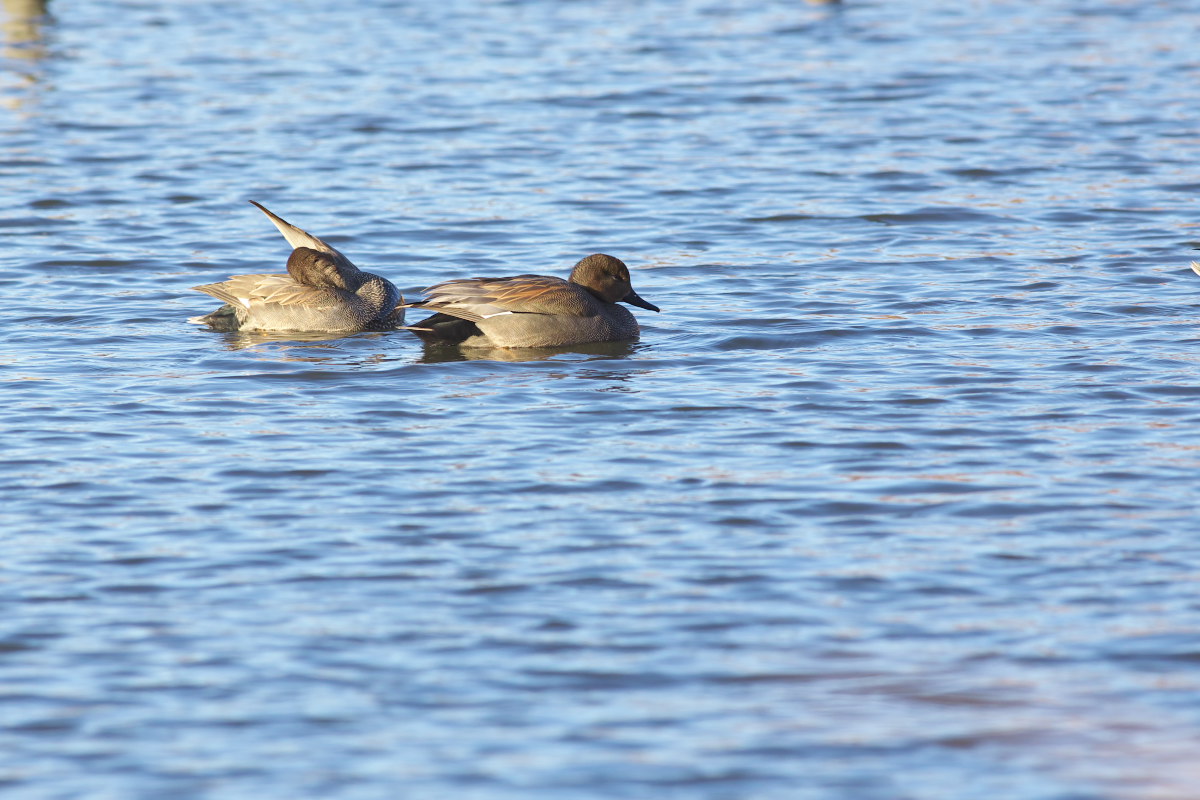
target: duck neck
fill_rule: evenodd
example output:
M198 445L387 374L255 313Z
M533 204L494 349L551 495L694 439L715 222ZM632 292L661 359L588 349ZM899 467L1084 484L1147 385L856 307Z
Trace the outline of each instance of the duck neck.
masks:
M360 286L355 293L359 298L381 311L391 312L400 301L400 292L394 285L380 277L369 273L360 273L363 279Z

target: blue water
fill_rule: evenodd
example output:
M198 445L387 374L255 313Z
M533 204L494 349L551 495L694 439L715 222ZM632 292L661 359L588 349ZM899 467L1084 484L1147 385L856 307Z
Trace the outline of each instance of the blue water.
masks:
M0 282L6 307L0 318L0 792L24 798L520 798L1190 800L1200 792L1200 490L1200 280L1187 266L1200 252L1199 11L1185 0L817 4L712 0L464 2L50 2L7 0L0 32ZM427 348L405 331L330 339L213 333L185 322L215 305L188 287L241 273L281 271L288 249L250 198L328 241L411 296L442 278L529 272L564 274L583 254L608 251L630 264L636 290L663 313L638 310L640 341L544 352Z

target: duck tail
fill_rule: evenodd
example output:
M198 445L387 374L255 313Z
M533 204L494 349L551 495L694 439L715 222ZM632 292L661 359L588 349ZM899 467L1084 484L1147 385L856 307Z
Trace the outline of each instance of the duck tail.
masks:
M403 329L410 331L426 342L435 343L458 344L472 337L481 335L481 331L475 323L468 320L461 319L442 313L437 313Z
M238 309L233 305L227 303L209 314L187 318L189 323L206 325L217 331L235 331L239 329L243 321L242 317L238 313Z
M249 202L261 210L272 222L290 245L294 248L305 247L322 252L339 255L338 251L320 239L289 223L256 201L250 200Z

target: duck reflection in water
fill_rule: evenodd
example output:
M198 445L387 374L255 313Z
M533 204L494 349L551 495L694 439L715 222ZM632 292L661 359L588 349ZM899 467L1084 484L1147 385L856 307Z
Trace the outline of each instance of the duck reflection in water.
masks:
M35 87L43 81L39 62L47 55L43 26L52 21L48 14L45 0L3 0L3 11L0 15L0 40L3 44L0 55L9 61L9 70L27 87ZM29 94L17 93L10 97L0 98L0 105L15 110L21 109L31 99Z
M557 347L515 348L491 347L459 347L452 344L426 342L423 353L416 363L442 363L464 361L488 361L525 362L555 360L566 360L571 354L590 357L578 360L612 359L626 359L645 346L634 340L623 341L603 342Z
M340 352L346 349L338 343L343 339L379 339L382 345L384 334L379 332L334 334L319 332L276 332L254 331L223 331L223 347L230 351L239 351L262 345L292 345L287 350L310 351L315 354L321 351Z
M4 55L9 58L18 59L37 59L43 55L43 41L42 24L48 20L47 5L46 0L3 0L4 15L0 24L5 44Z

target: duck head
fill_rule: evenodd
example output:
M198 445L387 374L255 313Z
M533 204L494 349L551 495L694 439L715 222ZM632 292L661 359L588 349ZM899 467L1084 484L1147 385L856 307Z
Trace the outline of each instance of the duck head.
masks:
M608 303L623 302L659 313L659 308L643 299L633 290L627 266L620 260L612 256L604 254L592 254L579 261L575 266L569 279L573 283L581 285L594 295Z

